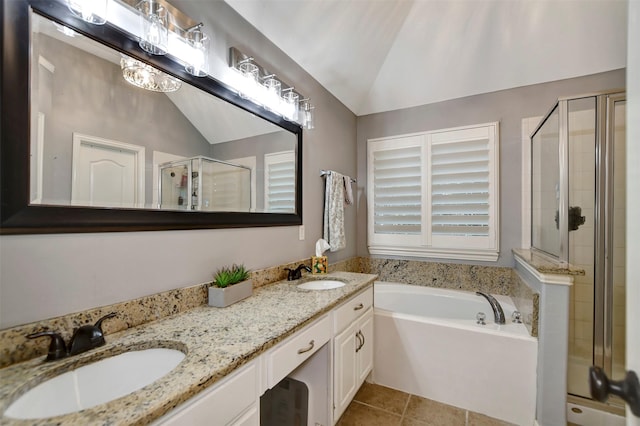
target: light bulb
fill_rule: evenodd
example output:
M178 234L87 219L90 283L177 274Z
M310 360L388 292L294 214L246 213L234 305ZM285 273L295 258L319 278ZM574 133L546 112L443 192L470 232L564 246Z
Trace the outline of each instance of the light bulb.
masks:
M186 61L185 70L194 76L203 77L208 74L208 61L209 41L209 37L203 33L199 26L187 31L186 39L191 51Z
M155 0L142 0L137 7L140 14L140 21L142 28L142 33L139 43L140 47L147 52L154 55L166 55L168 48L168 13L166 9Z

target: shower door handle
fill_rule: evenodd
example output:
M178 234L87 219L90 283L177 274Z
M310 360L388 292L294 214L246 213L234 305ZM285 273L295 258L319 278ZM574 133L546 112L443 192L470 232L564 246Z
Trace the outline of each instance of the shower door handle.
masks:
M629 406L632 412L635 416L640 417L640 383L638 377L634 371L627 371L625 378L619 381L615 381L609 380L605 372L600 367L594 366L589 367L589 381L591 397L600 402L605 402L610 394L616 395L624 400Z

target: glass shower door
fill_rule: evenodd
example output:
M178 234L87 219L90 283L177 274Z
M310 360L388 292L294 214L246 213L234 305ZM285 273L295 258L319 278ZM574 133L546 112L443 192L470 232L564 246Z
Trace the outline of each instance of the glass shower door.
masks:
M568 100L567 107L568 118L567 122L568 146L569 200L568 215L569 244L568 257L569 263L585 270L585 276L574 276L574 283L570 290L569 323L568 393L589 398L589 390L587 380L588 368L593 364L594 350L594 278L595 274L596 172L596 97Z
M589 365L601 366L610 378L619 379L624 376L625 354L625 124L625 104L624 95L607 95L569 100L567 106L569 193L568 223L569 233L568 262L585 270L585 276L575 276L570 297L569 318L568 393L590 399L587 377ZM608 404L622 405L620 401L612 398Z
M560 233L558 225L558 218L560 190L559 155L559 108L556 107L533 137L532 142L532 232L531 236L532 246L554 256L560 256Z

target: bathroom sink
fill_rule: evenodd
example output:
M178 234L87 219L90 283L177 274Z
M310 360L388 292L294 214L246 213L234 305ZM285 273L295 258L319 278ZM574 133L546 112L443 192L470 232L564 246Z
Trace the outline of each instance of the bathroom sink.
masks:
M100 360L54 377L32 388L10 405L4 414L8 417L20 419L35 419L46 418L78 411L111 401L133 392L155 381L173 370L185 357L184 353L176 349L154 348L127 352Z
M312 280L314 281L309 281L298 285L297 287L301 289L308 290L327 290L342 287L346 284L340 281L334 280Z

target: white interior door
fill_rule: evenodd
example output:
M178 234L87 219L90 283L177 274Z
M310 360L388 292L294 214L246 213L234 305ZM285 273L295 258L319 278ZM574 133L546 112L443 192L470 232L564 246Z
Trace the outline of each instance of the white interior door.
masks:
M72 190L72 205L79 205L109 207L142 207L144 203L144 161L145 147L73 133Z

